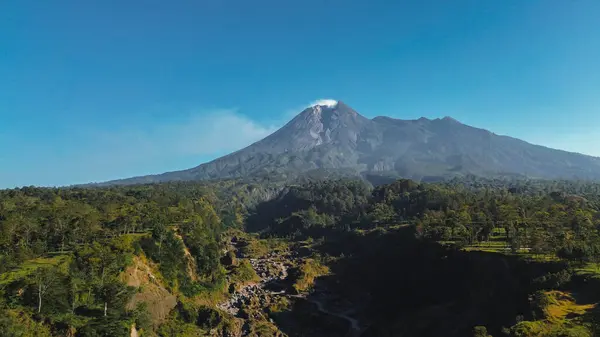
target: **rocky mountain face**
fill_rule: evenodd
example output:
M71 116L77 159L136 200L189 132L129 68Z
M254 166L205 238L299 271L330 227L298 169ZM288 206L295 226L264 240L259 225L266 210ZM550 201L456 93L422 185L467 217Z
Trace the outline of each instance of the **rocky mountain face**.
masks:
M262 176L295 177L323 171L345 175L400 177L422 180L436 180L471 174L488 177L511 176L536 178L589 179L600 179L600 158L551 149L462 124L452 118L434 119L403 120L386 117L365 118L343 102L333 102L307 108L275 133L241 150L188 170L114 181L106 184L131 184L173 181L198 180Z

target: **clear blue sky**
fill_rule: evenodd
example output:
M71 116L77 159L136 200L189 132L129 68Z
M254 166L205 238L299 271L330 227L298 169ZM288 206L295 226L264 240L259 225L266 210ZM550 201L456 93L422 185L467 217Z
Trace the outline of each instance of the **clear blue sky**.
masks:
M529 0L467 1L314 0L88 1L48 1L8 0L0 2L0 188L27 185L53 186L104 180L189 168L260 139L317 98L341 99L367 117L386 115L398 118L439 117L449 115L463 122L544 145L600 156L600 1Z

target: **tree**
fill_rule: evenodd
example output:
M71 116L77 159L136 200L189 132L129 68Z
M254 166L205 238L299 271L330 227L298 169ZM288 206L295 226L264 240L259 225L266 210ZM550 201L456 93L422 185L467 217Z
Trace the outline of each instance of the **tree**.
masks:
M475 326L473 330L473 337L490 337L492 336L488 335L487 328L484 326Z
M160 224L158 224L153 228L152 233L152 237L157 244L158 248L158 257L157 255L158 261L156 262L161 263L162 261L162 249L163 243L166 239L169 233L169 231L164 225Z
M134 288L125 286L124 284L115 279L112 279L104 284L97 290L98 296L102 301L104 303L103 314L104 317L108 316L108 312L109 308L124 308L125 305L134 293L135 289Z
M80 297L83 290L85 286L85 275L80 271L76 269L72 269L70 273L69 280L69 297L71 305L71 313L74 314L76 309L80 302Z
M390 205L385 203L376 203L372 208L370 214L374 222L385 224L389 224L396 215L394 208Z
M38 268L32 275L32 280L37 296L38 301L37 312L41 314L43 301L48 293L57 283L59 276L57 271L53 267L46 266Z

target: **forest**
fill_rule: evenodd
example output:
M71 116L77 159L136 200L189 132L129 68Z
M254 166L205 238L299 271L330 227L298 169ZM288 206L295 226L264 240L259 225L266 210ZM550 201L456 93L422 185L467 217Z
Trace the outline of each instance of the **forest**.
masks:
M237 318L217 306L242 285L254 282L259 278L249 256L273 256L278 249L310 257L302 260L289 258L291 285L296 293L316 291L316 283L327 285L328 291L338 293L355 307L354 317L361 320L360 336L595 336L598 330L600 286L600 184L580 181L497 180L470 177L437 183L419 183L405 179L374 187L363 181L347 179L304 181L293 185L234 180L103 187L40 188L30 187L0 191L0 336L132 336L134 331L139 336L343 336L345 326L334 332L301 330L307 314L296 294L276 304L245 310L245 319ZM244 240L243 254L235 254L230 242Z

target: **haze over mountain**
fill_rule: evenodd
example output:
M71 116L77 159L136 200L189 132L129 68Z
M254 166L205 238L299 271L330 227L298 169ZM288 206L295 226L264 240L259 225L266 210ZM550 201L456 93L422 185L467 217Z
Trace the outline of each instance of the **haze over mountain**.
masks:
M497 135L489 131L465 125L449 117L438 119L401 120L383 116L370 119L364 117L343 102L328 100L307 108L280 129L267 137L243 149L193 168L186 170L113 181L103 184L132 184L177 181L263 176L267 175L289 177L323 171L347 175L368 176L402 177L420 180L436 180L469 174L488 177L503 176L515 176L535 178L588 179L600 179L600 158L535 145L510 137Z

